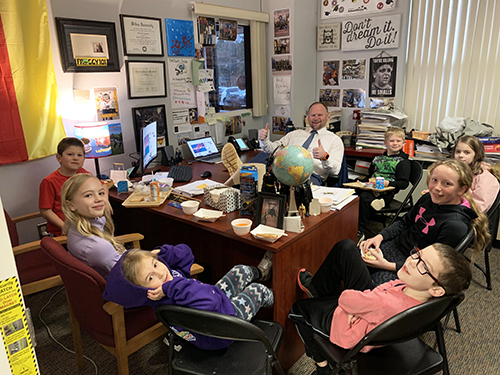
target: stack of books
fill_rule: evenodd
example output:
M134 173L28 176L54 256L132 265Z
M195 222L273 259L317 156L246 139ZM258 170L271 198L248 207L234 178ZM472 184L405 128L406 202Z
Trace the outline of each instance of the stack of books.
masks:
M445 150L441 150L436 146L429 142L423 141L415 141L414 148L414 159L426 161L434 162L441 159L449 157L449 152Z
M491 136L489 137L479 137L478 139L483 143L485 150L486 157L487 161L493 164L500 163L500 136Z
M387 128L391 126L398 126L403 127L403 125L406 121L407 117L404 113L395 111L375 109L376 110L366 110L360 112L360 120L357 126L357 130L356 147L385 149L384 138L384 134Z

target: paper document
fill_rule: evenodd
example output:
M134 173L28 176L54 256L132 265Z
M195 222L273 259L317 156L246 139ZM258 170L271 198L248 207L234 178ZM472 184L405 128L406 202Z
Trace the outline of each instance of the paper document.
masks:
M180 186L173 188L173 192L191 197L197 195L204 194L204 188L211 186L221 184L218 182L216 182L209 179L199 180Z
M355 191L354 189L344 188L327 187L321 186L312 186L313 198L327 197L333 199L333 205L338 204L354 193Z

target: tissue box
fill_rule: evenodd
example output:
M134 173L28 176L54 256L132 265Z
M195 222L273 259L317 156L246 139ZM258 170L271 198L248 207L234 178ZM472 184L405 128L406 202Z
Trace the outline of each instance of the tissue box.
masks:
M241 197L240 190L233 188L227 186L223 184L218 184L204 188L204 203L218 210L226 213L234 211L239 210L241 206L240 203Z

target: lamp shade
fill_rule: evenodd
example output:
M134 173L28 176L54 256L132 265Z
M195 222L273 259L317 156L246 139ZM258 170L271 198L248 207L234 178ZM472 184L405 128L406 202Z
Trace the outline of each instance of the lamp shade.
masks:
M74 124L75 136L83 141L85 145L85 158L96 158L105 157L111 155L112 151L111 147L109 126L107 122L91 122L87 123Z

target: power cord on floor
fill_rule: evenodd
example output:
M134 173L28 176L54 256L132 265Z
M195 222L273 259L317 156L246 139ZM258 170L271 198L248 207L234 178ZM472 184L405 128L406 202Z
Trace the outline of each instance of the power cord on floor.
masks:
M66 347L54 337L49 327L46 323L42 318L42 313L45 308L49 305L54 297L61 291L65 289L65 287L64 286L59 289L51 296L46 304L40 309L39 316L40 321L41 321L46 328L49 335L52 340L61 347L65 350L70 353L74 354L76 353L72 350ZM83 357L93 364L93 365L95 369L95 374L97 375L98 373L98 369L96 363L88 357L84 355ZM70 308L69 305L68 308Z

